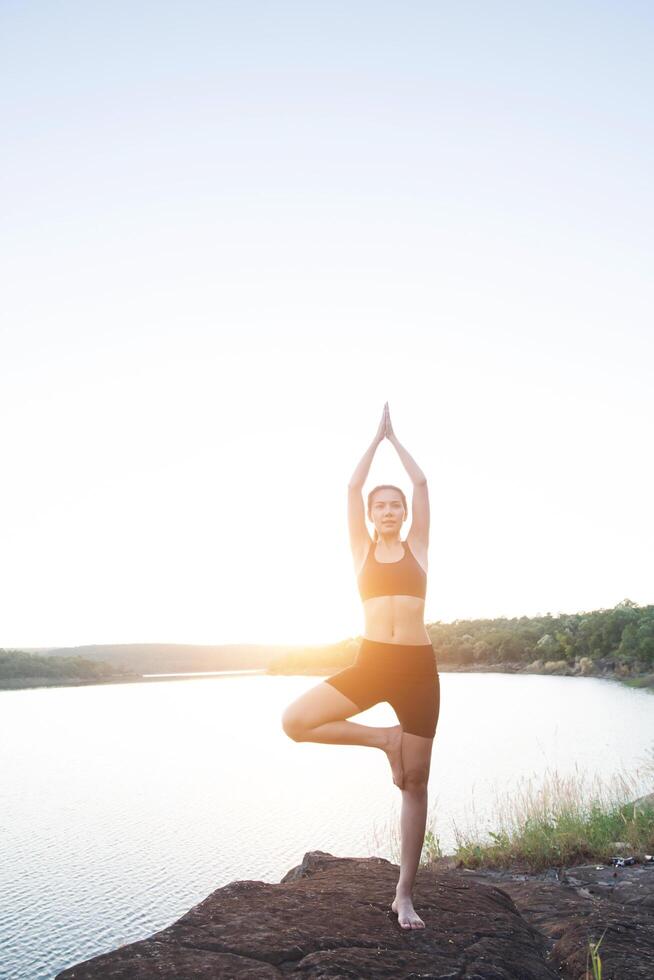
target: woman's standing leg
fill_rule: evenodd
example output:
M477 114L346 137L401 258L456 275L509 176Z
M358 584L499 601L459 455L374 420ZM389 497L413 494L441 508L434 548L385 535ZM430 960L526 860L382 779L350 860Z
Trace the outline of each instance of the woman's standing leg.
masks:
M430 768L433 739L403 732L402 743L403 780L401 814L401 848L400 875L396 889L396 895L391 907L398 915L399 925L403 928L424 928L424 922L413 908L412 891L421 856L425 833L428 802L427 786Z

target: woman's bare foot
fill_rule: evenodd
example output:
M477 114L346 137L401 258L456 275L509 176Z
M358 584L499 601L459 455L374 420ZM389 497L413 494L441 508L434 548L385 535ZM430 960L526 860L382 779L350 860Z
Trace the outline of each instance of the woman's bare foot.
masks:
M387 742L384 748L390 763L393 777L393 782L398 788L402 789L403 785L402 744L402 729L400 724L389 728L388 733Z
M392 903L391 908L398 916L398 921L401 928L408 929L421 929L425 928L425 923L417 913L414 908L411 896L396 896Z

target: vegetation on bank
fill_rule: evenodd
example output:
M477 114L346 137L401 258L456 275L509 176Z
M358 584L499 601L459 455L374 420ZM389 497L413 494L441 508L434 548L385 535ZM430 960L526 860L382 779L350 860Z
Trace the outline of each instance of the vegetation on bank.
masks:
M543 786L535 793L506 797L503 811L499 816L496 830L488 833L489 840L468 832L456 832L457 846L454 856L458 867L479 868L522 868L532 874L552 867L571 866L593 862L610 865L612 858L632 856L642 861L654 852L654 801L637 806L631 801L607 800L603 793L587 796L581 786L577 787L572 779L562 779L556 775L546 778Z
M579 613L533 617L457 620L451 623L434 622L425 624L440 665L480 665L510 662L527 665L536 660L565 662L570 665L584 657L602 668L621 665L634 673L654 672L654 605L640 606L626 598L613 608ZM268 669L271 673L306 673L341 669L350 665L356 656L361 638L356 636L329 646L301 649L285 653L272 660Z
M75 681L100 682L119 677L131 678L135 675L129 670L101 662L88 660L78 657L45 656L13 649L0 649L0 688L10 688L16 686L29 686L29 681L58 682Z
M461 664L505 662L530 663L536 659L573 661L583 657L596 661L612 659L620 663L639 665L644 672L654 667L654 605L640 606L626 598L613 608L586 612L535 617L459 620L450 624L436 623L428 624L427 628L440 662Z
M654 750L651 758L639 772L617 774L608 781L596 776L589 787L587 777L577 770L571 776L563 777L556 772L547 772L539 785L534 787L532 780L519 780L517 785L495 799L491 827L479 827L479 816L474 812L467 815L467 828L453 826L456 848L453 854L444 855L435 829L438 801L431 805L421 858L421 867L435 866L447 856L459 868L517 869L535 874L550 868L597 862L608 865L613 857L631 857L643 861L646 855L654 855L654 793L638 801L644 787L654 787ZM392 860L399 861L401 839L399 823L397 819L390 823L389 838ZM375 832L375 846L380 847L379 833Z

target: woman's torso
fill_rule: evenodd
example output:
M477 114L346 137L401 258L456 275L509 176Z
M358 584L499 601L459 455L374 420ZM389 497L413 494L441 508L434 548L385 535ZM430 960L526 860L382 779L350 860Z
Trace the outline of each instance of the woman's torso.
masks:
M393 551L377 556L378 542L367 541L365 554L355 556L358 586L360 593L385 591L397 593L390 594L362 596L365 622L364 638L380 642L413 645L430 644L430 639L424 624L424 593L426 589L427 559L426 548L407 538L404 542L398 541ZM418 594L400 594L403 588ZM385 560L391 554L395 556L390 560Z

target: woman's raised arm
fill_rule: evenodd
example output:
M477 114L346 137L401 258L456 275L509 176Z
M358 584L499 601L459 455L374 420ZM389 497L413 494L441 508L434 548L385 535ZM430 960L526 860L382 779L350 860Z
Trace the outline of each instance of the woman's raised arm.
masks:
M357 466L349 482L349 488L360 491L365 483L376 449L381 441L386 437L387 402L385 403L378 429L372 442Z
M362 550L366 550L371 539L368 532L365 521L365 513L362 492L375 452L380 442L386 437L387 402L383 411L381 420L374 438L353 473L348 484L348 522L351 546L355 560L359 559Z
M424 473L410 454L400 443L395 434L390 419L390 413L386 404L386 436L395 448L413 484L412 515L411 536L422 544L426 548L428 544L430 521L430 510L427 483L427 479Z

